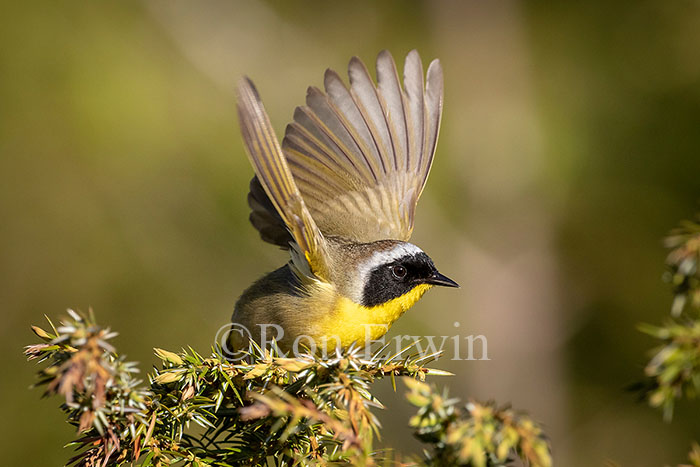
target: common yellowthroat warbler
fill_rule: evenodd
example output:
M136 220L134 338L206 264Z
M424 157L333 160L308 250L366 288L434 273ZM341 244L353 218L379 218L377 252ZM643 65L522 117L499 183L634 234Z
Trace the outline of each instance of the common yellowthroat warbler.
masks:
M365 65L356 56L349 61L349 89L335 71L327 70L324 77L325 92L309 86L305 106L297 107L280 146L255 87L248 78L243 78L237 88L240 124L246 150L256 174L250 184L248 199L251 210L250 220L265 241L289 250L291 258L287 264L261 278L243 293L236 305L231 321L246 327L257 341L262 328L274 325L283 331L283 337L271 332L282 348L289 348L297 338L325 341L343 347L381 337L393 323L434 285L457 287L457 283L438 272L431 258L415 245L408 242L413 229L415 208L429 174L438 137L443 103L443 74L439 60L430 63L424 85L423 67L418 53L412 50L406 57L402 87L394 60L388 51L382 51L377 58L377 85L373 81ZM244 334L232 331L230 338L234 347L248 346Z

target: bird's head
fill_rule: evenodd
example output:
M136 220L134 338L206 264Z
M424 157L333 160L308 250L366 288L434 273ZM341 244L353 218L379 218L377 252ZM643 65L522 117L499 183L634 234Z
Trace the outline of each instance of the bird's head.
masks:
M352 258L345 266L350 269L345 277L353 284L350 295L357 304L370 308L383 305L393 300L418 294L411 302L417 300L428 289L433 286L460 287L457 283L439 272L431 258L422 250L412 243L390 240L386 240L366 244L353 246Z

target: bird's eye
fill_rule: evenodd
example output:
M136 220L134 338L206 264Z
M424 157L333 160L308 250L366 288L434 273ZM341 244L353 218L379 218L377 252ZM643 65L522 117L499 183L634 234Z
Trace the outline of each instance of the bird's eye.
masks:
M396 265L391 268L394 277L397 279L401 280L405 278L407 274L407 270L404 266L398 265Z

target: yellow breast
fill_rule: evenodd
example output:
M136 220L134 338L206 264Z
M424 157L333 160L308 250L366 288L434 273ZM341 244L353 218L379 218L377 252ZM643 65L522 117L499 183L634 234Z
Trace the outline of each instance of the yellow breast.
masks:
M418 301L432 286L428 284L420 284L405 294L382 304L371 307L360 305L345 297L339 297L334 310L319 326L321 333L328 339L329 345L338 340L343 348L355 342L361 345L368 339L374 340L378 339L386 333L391 325L406 311Z

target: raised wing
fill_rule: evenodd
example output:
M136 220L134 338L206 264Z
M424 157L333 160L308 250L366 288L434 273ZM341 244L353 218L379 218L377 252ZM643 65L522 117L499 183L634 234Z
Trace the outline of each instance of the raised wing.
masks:
M251 183L251 196L258 199L263 203L270 203L285 225L294 241L291 245L294 265L304 274L312 274L321 279L329 279L326 249L326 241L314 222L298 189L256 89L249 79L245 78L238 84L238 110L241 129L247 153L255 171L259 184L267 195L267 200L263 200L259 192L255 193L256 178ZM269 219L274 219L274 214L269 211L269 207L260 206L269 213Z
M382 51L377 58L377 86L373 82L365 65L356 57L349 62L350 88L333 70L327 70L324 79L325 93L313 86L308 89L305 106L296 108L293 121L287 128L282 147L292 174L311 214L324 235L337 236L359 242L369 242L386 239L408 240L413 230L415 207L428 177L437 142L443 103L443 75L439 60L434 60L429 66L424 87L422 62L414 49L406 58L402 88L394 60L388 51Z

